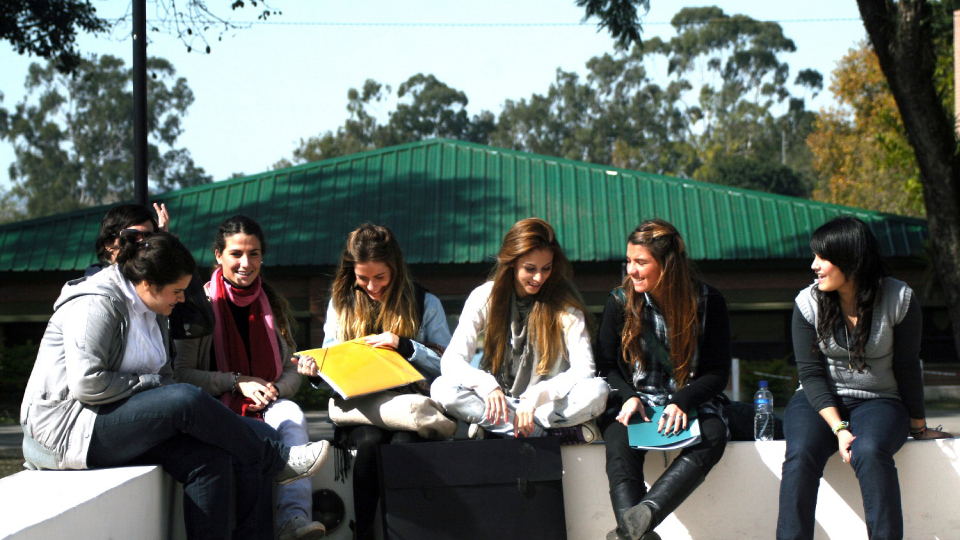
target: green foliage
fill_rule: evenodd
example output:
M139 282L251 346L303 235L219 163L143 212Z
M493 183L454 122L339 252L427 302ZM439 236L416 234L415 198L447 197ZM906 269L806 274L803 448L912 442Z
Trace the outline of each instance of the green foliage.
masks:
M4 0L0 13L0 39L10 42L18 54L31 54L53 61L59 70L68 73L75 71L82 59L75 46L75 40L78 31L95 33L108 31L109 23L96 15L96 10L88 0L63 0L38 2L33 0Z
M13 184L12 195L25 201L26 217L34 217L129 199L133 197L133 105L131 73L122 60L111 56L91 57L80 61L72 77L61 74L54 63L31 65L25 84L28 93L0 125L0 135L13 143L17 160L9 169ZM184 77L177 78L172 64L161 58L149 58L146 66L151 74L147 87L147 125L151 142L148 146L148 176L153 189L162 191L209 182L212 178L195 165L187 149L172 148L183 129L180 121L195 98Z
M292 400L298 404L302 410L308 411L327 410L329 400L335 393L328 387L318 390L313 387L305 377L298 391L294 396Z
M773 162L765 162L737 156L726 156L712 162L698 171L698 178L710 182L736 187L763 191L795 197L808 197L812 188L806 180L789 167Z
M38 353L39 345L30 343L20 346L8 347L0 346L0 422L16 422L19 417L19 412L25 388Z
M622 49L627 49L631 43L640 43L640 36L642 29L637 12L639 8L649 11L649 0L575 0L576 6L585 8L585 19L592 17L598 18L600 27L607 30L614 39L618 47Z
M758 390L760 380L767 380L769 388L774 397L774 404L776 408L782 410L793 396L799 386L799 379L796 366L789 363L789 357L780 359L766 360L740 361L740 376L741 400L752 401L752 394ZM783 377L789 377L789 379L770 377L771 374Z

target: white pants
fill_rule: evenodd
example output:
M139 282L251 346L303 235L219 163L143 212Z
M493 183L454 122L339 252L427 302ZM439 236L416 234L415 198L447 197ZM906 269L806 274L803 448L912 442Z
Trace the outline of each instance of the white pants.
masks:
M287 399L277 399L264 412L264 421L278 432L280 442L290 447L309 443L308 427L304 413L296 403ZM307 517L309 521L313 521L312 514L312 484L310 478L305 478L286 485L278 485L276 523L279 530L288 520L296 515L302 515Z
M610 388L602 378L590 378L578 381L566 396L560 399L546 402L534 410L534 423L539 429L534 430L533 436L542 435L542 429L558 428L577 425L596 418L604 411ZM486 406L484 399L473 390L462 386L450 377L439 376L431 386L431 397L443 406L447 413L465 422L477 424L488 432L513 436L515 412L520 399L507 396L508 414L506 423L492 424L484 416Z

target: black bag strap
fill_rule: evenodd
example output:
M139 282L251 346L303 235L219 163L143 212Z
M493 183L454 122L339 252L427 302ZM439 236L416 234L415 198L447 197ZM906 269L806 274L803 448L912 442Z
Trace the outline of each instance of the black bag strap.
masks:
M421 328L422 326L425 313L425 297L428 290L420 284L414 281L414 287L417 307L417 311Z

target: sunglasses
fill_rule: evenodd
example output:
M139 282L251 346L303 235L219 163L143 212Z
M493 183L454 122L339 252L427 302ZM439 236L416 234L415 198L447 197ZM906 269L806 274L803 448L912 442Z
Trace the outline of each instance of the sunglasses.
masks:
M117 237L130 238L138 242L144 239L143 238L149 234L148 232L145 232L138 229L131 228L127 228L120 231Z

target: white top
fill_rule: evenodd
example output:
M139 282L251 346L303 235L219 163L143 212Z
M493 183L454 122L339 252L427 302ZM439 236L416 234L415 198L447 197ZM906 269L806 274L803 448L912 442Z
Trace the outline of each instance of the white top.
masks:
M484 370L469 365L477 350L479 338L485 329L489 298L494 282L488 281L471 292L465 304L451 341L441 359L441 371L443 376L452 378L463 386L474 390L479 396L484 397L500 387L494 375ZM556 359L550 372L543 375L531 374L531 381L541 379L522 392L521 398L531 399L536 406L565 397L579 380L595 377L595 367L589 335L583 313L573 308L567 308L561 318L561 326L565 350L568 354L569 364L561 358ZM539 362L535 362L532 367L534 371ZM536 357L539 358L539 352L534 350Z
M132 374L157 374L168 358L164 348L162 335L157 320L157 315L146 306L138 294L134 285L123 277L119 270L119 265L113 265L107 270L115 274L112 278L118 280L121 289L124 293L129 316L129 330L127 334L122 362L118 372Z

